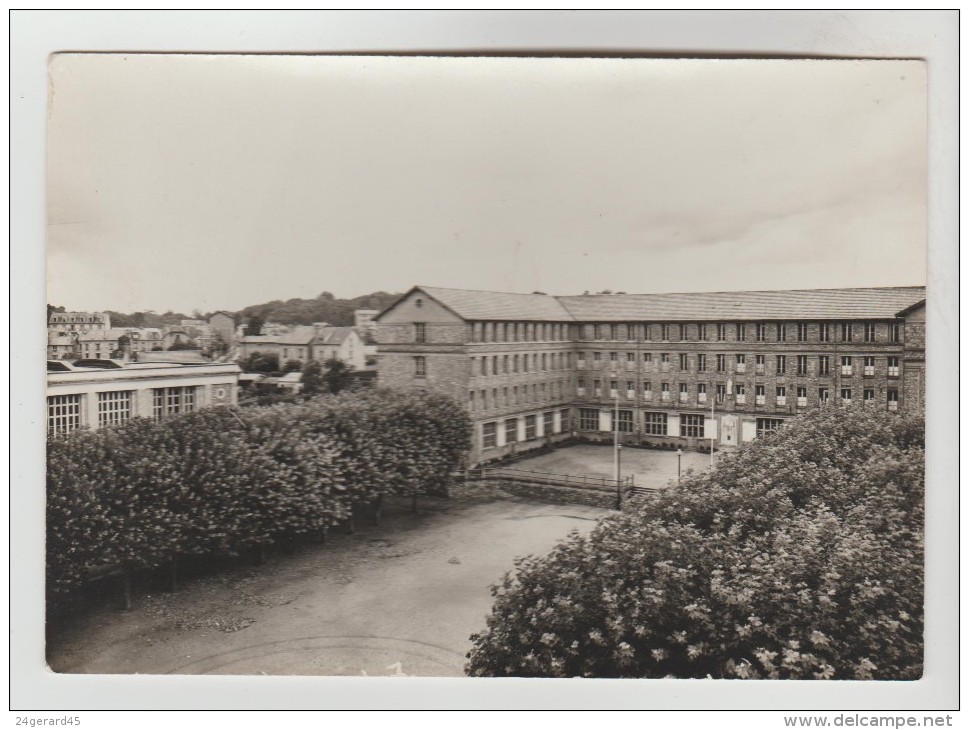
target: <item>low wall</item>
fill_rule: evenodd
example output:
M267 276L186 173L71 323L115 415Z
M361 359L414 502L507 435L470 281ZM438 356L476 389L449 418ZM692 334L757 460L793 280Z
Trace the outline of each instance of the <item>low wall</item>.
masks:
M468 485L481 484L494 486L509 494L516 496L553 504L577 504L612 509L616 509L617 503L617 496L615 490L605 490L591 487L585 488L578 488L535 483L531 482L507 479L470 480Z

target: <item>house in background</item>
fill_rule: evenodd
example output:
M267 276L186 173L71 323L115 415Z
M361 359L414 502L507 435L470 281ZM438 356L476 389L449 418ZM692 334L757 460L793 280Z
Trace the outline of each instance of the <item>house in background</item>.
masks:
M257 352L277 356L282 368L287 361L293 360L304 363L310 360L324 361L334 359L342 360L356 370L362 370L365 365L363 341L352 327L333 327L323 324L310 326L298 326L283 334L271 335L249 336L240 338L238 344L240 358L246 358Z
M218 311L208 316L207 323L215 333L229 347L235 345L236 339L236 324L234 315L224 311Z
M86 332L94 330L107 330L111 328L110 315L104 312L51 312L48 319L48 330L59 332Z

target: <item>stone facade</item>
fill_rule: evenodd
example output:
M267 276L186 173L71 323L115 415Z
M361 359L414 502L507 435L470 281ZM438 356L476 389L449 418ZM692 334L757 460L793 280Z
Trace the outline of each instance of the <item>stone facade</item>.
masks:
M529 321L528 306L548 307L547 298L523 301L496 294L493 310L504 319L477 319L487 312L488 292L477 298L446 293L464 314L436 300L433 289L415 288L378 317L379 381L386 386L434 388L465 404L474 426L470 464L483 462L575 435L594 440L612 438L616 417L622 442L674 444L681 448L729 449L777 427L785 419L822 405L864 405L892 410L921 407L924 402L924 302L886 318L884 304L872 307L872 317L854 316L849 319L772 318L767 310L760 319L732 320L717 312L707 321L650 321L650 311L643 310L638 321ZM924 299L924 289L899 292L898 301Z

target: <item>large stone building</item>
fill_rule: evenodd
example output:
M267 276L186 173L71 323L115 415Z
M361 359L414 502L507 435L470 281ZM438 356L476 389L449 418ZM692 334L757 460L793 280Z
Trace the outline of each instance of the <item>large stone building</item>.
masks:
M323 323L310 326L299 326L281 334L274 334L242 337L238 340L239 358L245 358L255 353L261 353L277 356L281 367L291 360L304 363L310 360L325 361L334 359L343 361L355 370L363 370L365 365L364 344L358 333L351 327L333 327Z
M239 367L234 364L123 363L110 360L82 360L75 363L48 360L47 375L47 427L50 434L66 433L79 428L94 429L123 422L136 417L159 419L216 405L233 405L237 404Z
M577 434L591 439L612 437L614 418L622 441L676 444L684 448L730 448L777 428L785 419L821 405L859 404L892 410L921 408L924 401L925 287L628 295L547 296L415 287L377 316L380 384L396 387L434 388L465 404L474 424L472 464Z

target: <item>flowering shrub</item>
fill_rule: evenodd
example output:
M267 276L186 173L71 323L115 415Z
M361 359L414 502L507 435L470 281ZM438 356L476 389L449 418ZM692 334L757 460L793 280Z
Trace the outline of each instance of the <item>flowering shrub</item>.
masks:
M234 552L242 548L300 534L318 532L349 517L355 503L371 503L387 492L411 495L441 490L469 447L469 421L458 405L437 394L375 390L342 396L325 396L299 403L245 409L242 416L223 408L211 408L161 421L135 419L123 425L94 431L77 431L47 442L47 585L55 594L82 583L92 569L104 566L152 567L179 555Z
M865 410L825 408L790 422L777 432L722 458L713 472L686 475L679 485L602 520L587 537L573 533L547 556L526 558L492 590L496 600L485 630L474 636L466 672L473 676L906 679L919 678L922 666L924 426L921 419Z

